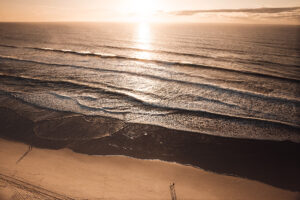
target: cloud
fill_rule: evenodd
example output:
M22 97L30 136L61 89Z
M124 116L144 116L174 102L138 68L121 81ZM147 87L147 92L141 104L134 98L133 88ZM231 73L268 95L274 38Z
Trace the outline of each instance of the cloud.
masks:
M256 14L274 14L278 13L291 12L295 11L300 10L300 7L284 7L280 8L253 8L235 9L221 9L203 10L185 10L170 12L170 14L178 16L188 16L195 15L201 13L237 13Z

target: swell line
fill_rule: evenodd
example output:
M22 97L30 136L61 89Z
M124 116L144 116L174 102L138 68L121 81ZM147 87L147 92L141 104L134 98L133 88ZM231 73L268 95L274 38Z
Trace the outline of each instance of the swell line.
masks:
M13 79L22 80L39 81L39 83L47 83L45 84L51 83L55 83L62 84L66 86L71 85L69 84L64 84L67 83L72 83L72 85L76 85L76 88L84 86L84 88L95 89L101 89L106 92L107 92L104 88L101 88L97 87L98 88L93 87L89 84L82 84L82 82L73 81L65 80L60 81L52 80L46 80L29 77L11 75L0 73L0 77L15 78ZM208 101L213 102L217 104L224 105L230 107L235 107L242 108L234 104L229 104L218 100L210 99L203 97L198 97L198 99L200 99L204 101ZM137 91L131 90L124 88L117 87L102 83L102 84L103 85L108 86L110 87L108 88L114 89L113 91L109 91L109 93L118 94L119 96L119 93L115 90L124 90L126 91L138 93ZM176 109L188 111L203 111L201 110L194 110L184 109L176 107L171 107L173 108L171 109ZM138 98L133 97L135 101L139 101L139 102L144 104L148 104L148 103ZM170 107L164 106L154 106L154 104L151 104L152 107L167 108L172 108ZM87 83L91 83L95 85L101 85L98 83L89 82ZM125 94L126 97L132 97L131 95ZM139 92L141 93L149 95L149 93ZM158 98L162 99L161 95ZM62 96L61 94L60 97Z
M82 56L87 56L98 57L104 59L114 59L127 60L141 62L152 63L161 64L167 66L186 66L194 68L199 68L210 69L228 72L232 72L244 74L254 76L277 79L281 80L290 81L298 83L300 83L300 79L289 77L278 76L273 74L260 73L256 72L242 70L238 70L225 68L214 66L203 65L189 62L187 61L178 62L152 59L148 59L132 57L124 56L113 54L104 53L100 53L88 51L77 51L66 49L41 48L37 47L25 47L11 46L9 47L16 48L21 48L37 50L44 51L61 53L68 54L72 54Z
M204 58L211 59L212 57L196 54L190 53L186 53L182 52L182 53L171 51L160 50L148 49L144 49L128 47L122 47L106 45L97 45L97 47L108 48L112 49L125 50L129 50L143 52L156 53L160 53L173 55L190 57L195 58ZM246 60L249 61L245 64L256 64L260 65L267 64L278 65L282 65L279 63L269 61L257 60L250 60ZM231 52L231 51L238 54L245 54L245 52L243 51L234 50L226 49L211 48L205 47L198 47L196 48L202 49L215 50L213 51ZM287 64L283 64L286 66L294 67L298 67L297 65ZM227 59L223 58L218 58L218 60L224 61L228 61ZM275 56L282 56L284 55L275 54ZM272 54L267 54L270 55L274 55ZM289 56L285 56L283 57L287 57ZM241 63L243 62L239 61L237 62L241 62Z
M228 92L237 94L242 95L246 95L251 97L277 101L294 103L298 105L300 102L298 99L294 98L286 98L275 96L267 96L256 92L244 90L239 90L210 84L202 83L191 82L175 79L170 79L158 76L146 74L131 72L120 70L115 70L99 68L95 68L82 66L74 65L60 64L48 63L36 61L21 59L10 57L0 56L0 59L5 59L23 62L27 62L32 63L46 65L51 66L66 67L70 67L80 69L86 69L95 71L114 72L112 73L127 74L137 76L145 77L158 80L170 82L176 82L181 84L192 85L199 87L205 87L211 89L217 90L228 93ZM149 95L156 96L158 96L153 94L147 93L143 93Z
M22 47L16 46L3 44L0 44L1 47L16 48L24 48Z
M162 60L148 59L139 58L131 57L124 56L111 54L95 53L87 51L85 52L80 52L69 50L62 50L43 48L36 48L34 49L45 51L52 51L56 52L74 54L82 56L92 56L99 57L105 59L118 59L136 61L141 62L152 63L161 64L167 66L187 66L195 68L200 68L217 70L222 71L239 73L249 75L263 77L277 79L295 82L300 83L300 79L293 78L289 77L289 78L285 77L272 75L263 73L251 72L252 71L239 70L224 68L213 66L202 65L184 61L180 62L166 61Z
M0 77L14 78L14 79L37 82L40 83L52 83L61 84L66 86L71 85L75 87L75 88L79 88L95 90L96 89L98 93L100 88L104 93L105 93L124 97L130 101L140 103L143 105L165 110L172 110L180 112L186 112L193 113L198 115L202 113L203 114L219 118L224 118L236 120L245 120L256 121L260 123L265 122L273 124L282 125L297 129L300 128L297 124L293 124L288 122L276 120L262 118L254 117L250 117L234 115L215 112L211 112L206 110L188 110L188 109L169 106L163 106L153 103L147 102L139 98L135 95L131 95L121 90L115 91L117 90L110 90L109 86L108 88L99 87L99 83L96 87L96 85L92 86L88 84L86 84L82 82L66 80L62 80L58 81L54 80L44 80L36 78L21 76L23 77L11 75L4 75L0 74ZM6 91L3 92L7 93Z
M192 57L205 58L210 58L212 57L197 54L187 53L181 53L172 51L158 50L143 49L137 48L125 47L121 47L105 45L97 45L97 47L109 48L111 49L126 50L130 50L144 52L162 53L166 54L182 56Z

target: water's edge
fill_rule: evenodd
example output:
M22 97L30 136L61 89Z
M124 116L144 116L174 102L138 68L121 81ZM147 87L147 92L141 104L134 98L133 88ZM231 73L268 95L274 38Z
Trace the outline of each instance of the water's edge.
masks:
M29 144L41 148L55 149L68 148L76 152L92 155L122 155L144 159L158 159L166 161L171 161L196 166L206 170L222 174L227 174L260 181L274 186L293 191L300 191L300 175L299 171L300 167L298 160L300 156L300 144L287 141L271 141L246 139L228 138L184 131L174 130L152 125L129 123L116 119L106 117L88 116L66 112L61 112L38 108L24 103L10 97L0 97L6 99L7 104L1 103L0 108L0 137ZM107 130L115 133L108 135Z

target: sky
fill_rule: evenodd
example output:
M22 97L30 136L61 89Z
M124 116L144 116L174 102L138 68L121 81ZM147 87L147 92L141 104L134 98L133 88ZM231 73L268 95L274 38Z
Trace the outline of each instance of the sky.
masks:
M0 0L0 21L11 22L30 22L53 21L79 21L132 22L178 22L182 23L186 22L199 23L247 23L270 24L300 24L300 0L250 0L194 0Z

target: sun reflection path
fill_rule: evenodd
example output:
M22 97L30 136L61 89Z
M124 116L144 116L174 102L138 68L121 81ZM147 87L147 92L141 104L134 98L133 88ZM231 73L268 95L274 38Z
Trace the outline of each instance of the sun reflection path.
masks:
M143 23L139 23L137 26L136 44L135 48L140 49L143 51L138 51L135 56L142 59L151 59L151 55L149 51L150 49L151 51L151 33L150 26L148 23L144 22Z
M152 59L153 53L149 50L152 50L151 43L152 42L150 24L144 22L142 23L137 24L135 36L135 44L134 48L138 49L135 52L133 56L137 58L142 59L148 60ZM151 103L158 101L155 96L151 94L156 94L157 89L161 87L158 85L159 81L151 78L144 78L146 77L135 75L137 76L134 76L130 77L130 84L133 90L140 92L137 94L133 94L138 98L146 102L153 102ZM137 66L144 63L144 68L143 68L138 70L138 73L144 74L148 74L152 72L151 67L147 68L145 68L148 64L146 62L142 62Z

